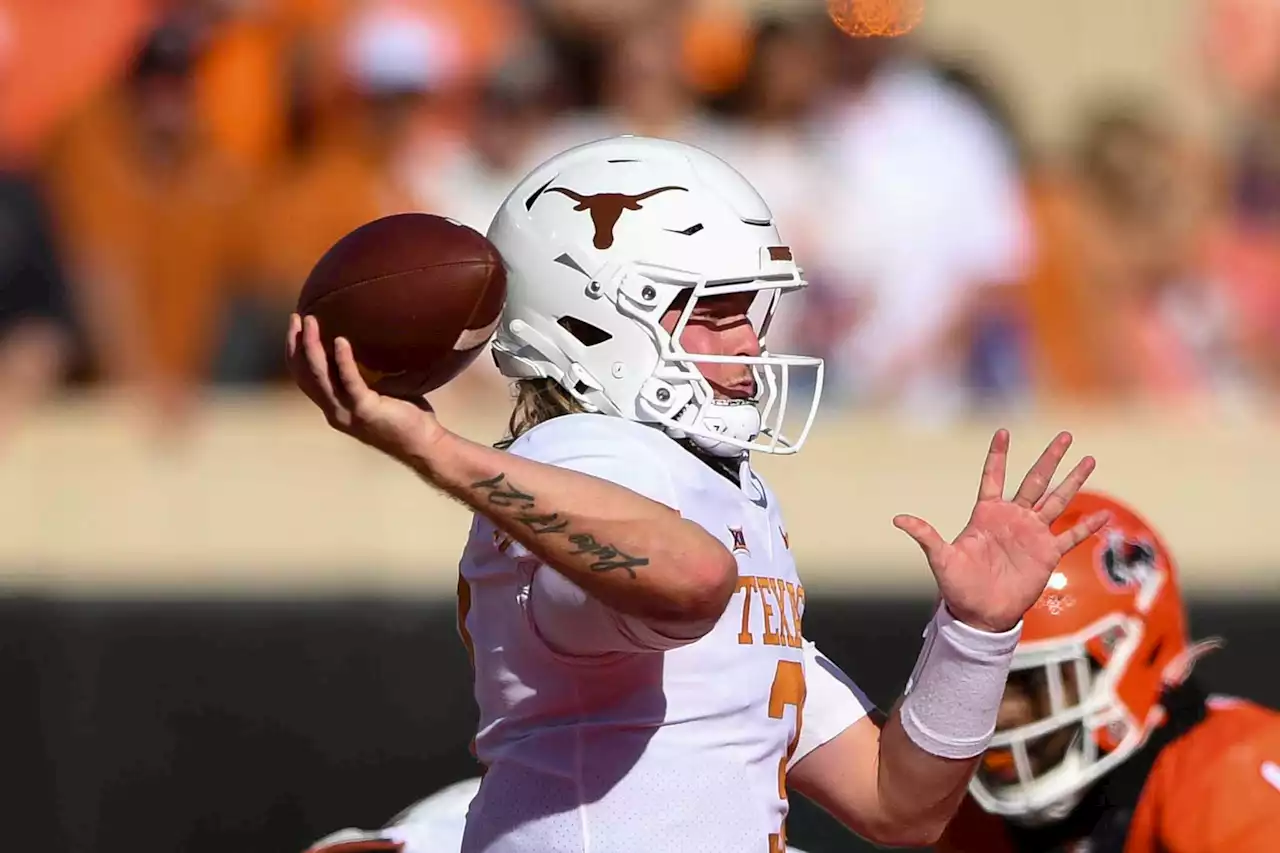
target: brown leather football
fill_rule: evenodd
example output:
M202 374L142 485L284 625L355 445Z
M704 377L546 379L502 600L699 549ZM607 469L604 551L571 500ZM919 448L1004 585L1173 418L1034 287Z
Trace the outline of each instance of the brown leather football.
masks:
M498 251L484 236L470 228L440 216L420 213L390 215L363 225L339 240L316 264L303 287L298 302L298 313L316 317L326 345L339 336L349 339L365 380L380 393L407 399L424 395L453 379L483 351L495 331L506 297L506 273Z

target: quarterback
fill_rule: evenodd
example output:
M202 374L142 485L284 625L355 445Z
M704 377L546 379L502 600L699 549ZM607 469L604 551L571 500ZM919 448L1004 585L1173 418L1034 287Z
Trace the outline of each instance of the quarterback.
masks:
M998 718L998 731L971 784L972 801L965 803L939 847L947 853L1273 853L1280 850L1280 714L1240 699L1208 695L1190 674L1195 661L1218 642L1190 643L1174 561L1161 538L1135 511L1104 495L1081 492L1057 523L1102 510L1111 513L1108 526L1063 559L1038 603L1028 613Z
M1081 518L1063 531L1051 527L1094 468L1085 456L1052 491L1049 486L1072 438L1063 432L1047 447L1010 500L1003 493L1009 434L999 430L991 440L969 523L950 544L922 519L898 515L892 522L919 543L939 587L939 605L903 697L882 720L849 679L803 637L805 591L793 560L778 498L752 468L751 453L796 453L812 425L821 397L821 360L769 352L764 342L779 299L806 284L759 194L729 165L698 148L670 141L622 136L572 148L534 169L506 199L487 233L508 266L508 300L492 346L496 363L518 386L508 437L495 449L448 431L426 404L382 397L366 387L342 338L326 353L315 318L291 318L287 349L295 379L333 426L412 468L432 486L473 508L476 517L460 565L458 624L474 665L480 721L473 750L487 772L469 811L462 848L467 853L781 853L789 787L815 800L849 828L882 845L933 844L952 817L990 737L1025 610L1034 605L1060 558L1106 523L1105 512Z

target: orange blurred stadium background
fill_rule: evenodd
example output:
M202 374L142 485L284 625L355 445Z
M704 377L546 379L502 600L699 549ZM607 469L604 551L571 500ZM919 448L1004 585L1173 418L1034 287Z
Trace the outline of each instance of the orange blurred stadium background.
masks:
M616 131L676 135L721 153L763 187L815 283L781 334L816 344L832 361L840 401L945 418L1011 400L1151 401L1184 409L1271 396L1277 377L1277 262L1273 229L1276 22L1270 4L1237 0L1159 5L1160 14L1020 10L1015 3L987 0L962 13L934 9L911 39L850 39L830 24L820 3L743 0L366 0L212 0L44 3L16 0L0 19L0 137L14 193L35 192L37 228L49 230L51 273L5 302L7 406L62 386L135 387L176 425L186 404L209 385L262 388L281 380L275 334L302 277L320 252L346 230L380 214L407 209L439 210L482 228L512 178L553 148ZM41 319L59 345L21 347L24 319Z

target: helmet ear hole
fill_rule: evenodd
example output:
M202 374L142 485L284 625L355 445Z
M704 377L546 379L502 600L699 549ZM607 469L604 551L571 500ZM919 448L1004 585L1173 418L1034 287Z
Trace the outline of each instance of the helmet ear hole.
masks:
M666 311L675 310L683 310L687 305L695 290L687 287L681 289L672 301L667 307Z
M593 347L611 340L613 336L608 332L584 320L570 316L562 316L557 322L562 328L586 347Z

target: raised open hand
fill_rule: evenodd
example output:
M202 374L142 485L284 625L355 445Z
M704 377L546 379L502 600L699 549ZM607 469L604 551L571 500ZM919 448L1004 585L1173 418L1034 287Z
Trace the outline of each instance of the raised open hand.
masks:
M977 500L967 525L953 542L947 544L930 524L912 515L895 516L894 525L915 539L925 553L947 607L957 619L975 628L999 633L1013 628L1039 597L1062 556L1107 524L1108 513L1102 512L1085 517L1068 530L1055 535L1050 528L1094 470L1094 458L1085 456L1046 498L1045 493L1072 440L1069 433L1060 433L1035 462L1012 501L1003 498L1009 442L1008 431L996 431L986 457Z
M291 317L286 340L286 357L291 374L303 392L320 408L329 424L337 430L403 461L433 444L443 431L426 399L411 401L382 395L369 388L361 375L349 342L342 338L335 340L332 367L321 339L318 322L312 317L301 318L296 314Z

